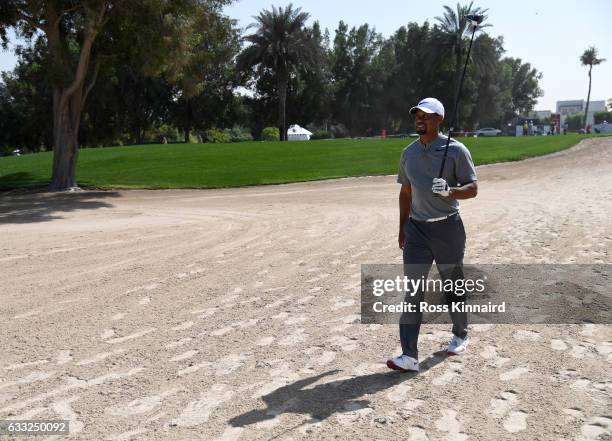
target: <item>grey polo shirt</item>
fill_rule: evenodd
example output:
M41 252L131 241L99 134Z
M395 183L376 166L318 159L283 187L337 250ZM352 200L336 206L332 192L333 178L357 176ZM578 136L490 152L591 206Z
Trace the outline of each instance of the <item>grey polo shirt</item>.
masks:
M433 179L437 178L444 153L447 137L439 133L439 137L425 146L418 138L404 149L401 155L397 182L403 184L411 184L412 198L410 217L420 221L447 216L460 210L458 200L436 196L432 191ZM451 138L447 157L443 173L443 177L451 187L463 185L477 180L474 164L468 149L461 143Z

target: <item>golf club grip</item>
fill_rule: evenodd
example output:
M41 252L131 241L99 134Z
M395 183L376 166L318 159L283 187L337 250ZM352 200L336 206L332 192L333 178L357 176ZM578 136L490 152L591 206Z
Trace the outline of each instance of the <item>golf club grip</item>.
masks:
M441 165L439 171L438 178L442 178L446 159L447 157L452 131L457 121L458 107L461 96L462 89L472 47L474 39L475 33L477 28L476 25L473 29L470 42L461 78L458 89L456 94L453 112L453 119L449 128L448 136Z

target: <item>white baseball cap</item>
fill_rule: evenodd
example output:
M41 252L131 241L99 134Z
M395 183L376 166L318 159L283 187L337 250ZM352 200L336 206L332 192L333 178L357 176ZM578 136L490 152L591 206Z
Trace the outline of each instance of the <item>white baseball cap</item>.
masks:
M426 113L434 113L444 117L445 112L443 104L436 98L429 97L422 100L415 106L410 109L410 114L416 113L416 110L419 109Z

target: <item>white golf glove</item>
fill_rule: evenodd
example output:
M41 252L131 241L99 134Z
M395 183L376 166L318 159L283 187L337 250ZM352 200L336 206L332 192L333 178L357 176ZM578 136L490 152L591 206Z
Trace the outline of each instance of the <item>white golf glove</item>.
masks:
M434 178L433 181L432 192L439 195L444 197L448 197L450 194L450 188L445 180L441 178Z

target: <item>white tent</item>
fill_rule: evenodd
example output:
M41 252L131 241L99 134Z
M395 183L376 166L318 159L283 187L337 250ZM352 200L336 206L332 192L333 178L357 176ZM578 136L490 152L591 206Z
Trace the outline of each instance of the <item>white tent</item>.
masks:
M307 130L308 129L303 128L296 124L289 126L287 133L287 139L290 141L300 141L309 140L313 133Z

